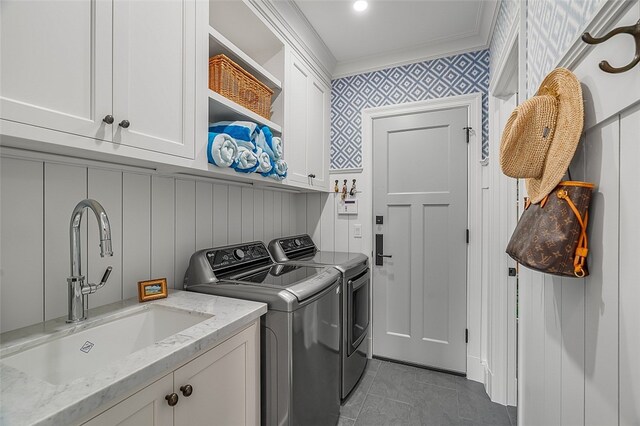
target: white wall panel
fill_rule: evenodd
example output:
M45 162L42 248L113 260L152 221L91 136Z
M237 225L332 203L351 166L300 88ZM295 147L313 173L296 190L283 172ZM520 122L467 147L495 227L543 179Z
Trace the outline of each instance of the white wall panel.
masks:
M618 271L619 159L619 123L617 119L586 132L585 142L585 178L596 184L589 215L590 235L589 247L590 251L589 266L591 275L586 279L585 332L585 425L618 424Z
M282 231L282 192L275 191L273 194L273 214L272 212L273 220L273 232L274 238L278 238L283 236ZM268 243L269 241L265 242Z
M222 185L214 184L213 201L213 246L222 246L228 244L228 197L229 187L226 185Z
M242 242L250 242L254 240L254 205L253 207L254 196L252 188L242 188L242 198L241 203L242 209L241 232L241 238Z
M307 227L306 231L317 244L321 244L321 216L322 208L320 200L320 194L316 193L309 193L307 196L307 206L306 211L307 215L306 219Z
M301 194L295 196L294 204L294 208L296 224L296 234L301 234L307 232L307 194Z
M182 281L175 283L174 278L175 246L175 179L166 177L156 176L152 176L151 209L151 278L166 278L169 287L174 288L182 288Z
M2 202L0 208L2 247L1 327L2 332L67 315L67 292L66 279L69 274L69 219L76 204L88 196L96 199L105 207L111 223L114 257L100 258L97 229L94 214L85 210L81 226L82 254L82 270L93 283L100 279L107 265L113 266L114 270L106 286L89 297L90 308L137 295L137 280L166 277L169 287L181 289L184 275L190 257L197 248L229 244L229 236L235 241L269 240L276 237L296 233L297 214L306 231L307 217L307 195L216 184L200 179L177 179L127 167L120 171L112 165L92 163L90 168L77 165L77 160L35 161L29 158L16 159L3 156L1 167ZM25 249L29 252L29 264L24 265ZM87 262L87 247L91 253ZM12 243L8 250L4 243ZM319 211L313 217L321 217Z
M335 245L334 247L335 238L334 231L336 211L334 208L335 204L334 200L335 196L334 193L321 195L321 208L322 208L320 221L321 223L320 227L321 231L320 245L320 249L326 251L334 251Z
M83 273L86 277L87 282L98 283L108 266L112 266L113 270L108 282L104 287L89 297L89 308L105 305L122 299L122 280L123 276L122 261L123 257L122 246L123 229L122 210L122 172L118 171L88 168L88 198L94 199L102 205L108 215L111 228L111 234L113 256L100 257L99 242L99 227L93 212L86 208L82 219L87 221L87 234L88 238L87 253L87 263Z
M282 193L281 223L282 224L281 235L284 236L289 236L294 234L291 228L290 213L291 194L287 193Z
M176 209L176 230L175 253L175 259L174 286L181 287L190 257L195 251L195 181L190 181L178 179L176 181L175 207Z
M264 191L263 218L264 228L263 237L265 242L267 243L272 240L275 236L274 231L274 221L273 214L274 206L273 208L274 200L274 191Z
M254 195L253 208L254 234L253 239L259 241L264 241L264 221L263 217L264 207L264 191L260 189L254 189Z
M241 230L242 226L242 196L241 187L229 185L228 212L228 243L233 244L242 243L242 234Z
M620 390L620 425L640 425L640 354L640 288L637 269L638 261L638 241L640 241L640 223L638 219L640 208L637 193L640 180L640 169L637 164L640 157L640 144L638 140L640 133L640 108L636 108L621 117L620 134L620 171L623 178L620 182L620 227L625 231L620 233L620 306L619 329L620 337L619 354Z
M210 182L196 181L196 196L195 200L196 206L196 250L199 250L212 247L213 245L213 223L212 219L213 197L213 186Z
M67 278L70 274L69 225L72 212L76 204L87 197L87 169L83 167L46 163L44 170L45 181L44 192L44 254L45 320L56 318L67 314ZM87 230L87 222L86 218L81 222L82 266L86 268Z
M0 332L23 327L43 320L44 310L43 273L44 269L43 260L43 162L3 158L0 161L0 192L1 196L0 235L0 278L2 282L0 286ZM61 292L67 291L63 282L58 286Z
M336 212L335 227L335 243L334 243L336 252L337 251L345 252L349 251L349 215L339 215L338 216ZM337 204L340 200L340 196L336 197L335 196L333 210L337 212Z
M122 298L127 299L136 296L138 291L137 282L151 279L151 177L147 175L124 172L122 176L123 181L122 202Z

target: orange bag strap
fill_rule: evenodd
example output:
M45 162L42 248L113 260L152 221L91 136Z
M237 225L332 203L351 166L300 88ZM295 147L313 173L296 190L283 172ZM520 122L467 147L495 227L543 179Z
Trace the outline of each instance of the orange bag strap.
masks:
M575 205L570 198L567 191L562 189L557 192L558 198L565 200L575 215L581 227L581 231L579 237L574 259L574 272L575 276L580 278L585 276L584 265L588 252L588 243L586 230L588 223L588 210L585 214L584 221Z

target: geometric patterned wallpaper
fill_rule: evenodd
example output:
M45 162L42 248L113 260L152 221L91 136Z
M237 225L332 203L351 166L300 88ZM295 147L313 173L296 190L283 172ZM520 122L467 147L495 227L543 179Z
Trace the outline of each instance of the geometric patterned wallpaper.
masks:
M586 23L590 21L594 14L602 4L604 0L564 0L560 1L546 0L528 1L527 13L527 90L530 96L534 94L545 75L555 67L560 59L582 30Z
M361 109L479 92L482 93L482 143L483 159L488 153L488 95L490 54L489 49L452 56L339 78L332 82L331 97L331 118L330 169L349 169L362 167Z
M490 73L492 77L496 71L495 67L498 61L501 59L505 49L506 40L512 25L517 25L521 0L501 0L490 45L491 58Z

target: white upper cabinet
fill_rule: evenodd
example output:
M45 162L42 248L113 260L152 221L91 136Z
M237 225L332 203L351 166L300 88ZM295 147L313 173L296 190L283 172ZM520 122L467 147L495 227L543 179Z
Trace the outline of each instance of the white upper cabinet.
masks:
M112 114L112 4L108 1L41 1L1 0L0 5L0 116L5 119L103 140L112 140L111 126L102 121L104 117Z
M285 126L284 151L289 167L288 181L319 189L328 189L329 99L330 90L321 80L317 78L305 63L294 52L289 52L287 63L287 74L285 82Z
M2 0L0 7L1 67L0 82L1 118L22 123L129 146L190 158L194 157L195 59L195 0L189 0L69 0L50 2Z
M113 87L113 114L115 118L113 140L117 143L184 157L193 158L194 150L195 66L195 2L191 0L114 0L113 49L114 66Z

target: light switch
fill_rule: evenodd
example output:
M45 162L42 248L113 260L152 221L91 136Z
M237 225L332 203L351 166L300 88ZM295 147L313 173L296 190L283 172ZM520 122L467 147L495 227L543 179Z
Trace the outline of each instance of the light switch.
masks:
M354 224L354 238L362 238L362 228L361 224Z

